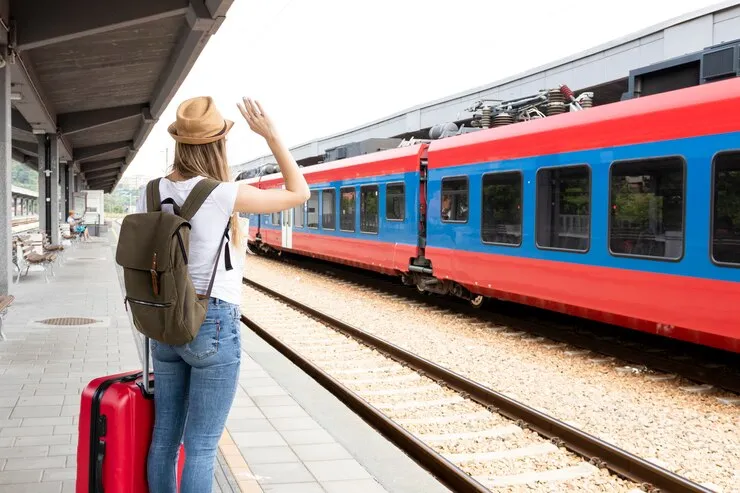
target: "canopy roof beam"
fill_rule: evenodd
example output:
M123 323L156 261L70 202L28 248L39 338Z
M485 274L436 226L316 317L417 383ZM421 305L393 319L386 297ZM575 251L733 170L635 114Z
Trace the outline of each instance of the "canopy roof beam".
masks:
M92 0L37 0L20 2L13 5L17 31L17 39L16 50L29 50L92 35L186 14L189 6L189 0L126 0L122 5L112 5L108 1Z
M145 105L134 104L134 105L121 106L108 108L61 114L58 115L58 124L62 132L66 135L84 131L133 118L138 118L143 116L148 107Z

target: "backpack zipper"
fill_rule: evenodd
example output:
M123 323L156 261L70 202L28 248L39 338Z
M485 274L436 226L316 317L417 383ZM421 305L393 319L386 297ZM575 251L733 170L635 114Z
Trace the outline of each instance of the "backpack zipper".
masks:
M168 307L172 305L172 302L165 303L151 302L140 300L135 299L128 297L124 297L124 306L128 312L128 303L140 304L141 305L156 307Z

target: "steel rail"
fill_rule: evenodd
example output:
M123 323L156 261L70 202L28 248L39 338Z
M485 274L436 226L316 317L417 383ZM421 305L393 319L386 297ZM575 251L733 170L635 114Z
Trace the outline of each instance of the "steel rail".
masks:
M454 491L465 493L489 493L490 491L455 465L368 403L320 368L282 342L257 323L241 314L241 321L254 332L339 399L349 408L443 483Z
M402 363L477 402L492 411L500 413L588 460L595 465L602 466L623 477L646 486L648 491L658 489L662 492L686 492L709 493L713 491L690 480L649 462L639 457L502 394L490 389L393 344L304 304L244 276L243 283L278 299L287 305L319 320Z

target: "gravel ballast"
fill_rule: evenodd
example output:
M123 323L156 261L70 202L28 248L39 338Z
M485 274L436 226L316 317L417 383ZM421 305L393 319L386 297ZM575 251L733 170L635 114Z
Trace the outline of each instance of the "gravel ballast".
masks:
M386 378L388 371L372 372L372 368L396 368L392 375L408 375L411 370L355 341L348 342L346 337L335 332L333 337L316 321L251 288L245 288L243 311L273 335L327 372L372 405L403 425L408 419L407 429L483 484L509 491L515 487L526 485L528 491L573 491L566 483L592 484L594 476L600 471L576 455L496 414L427 378L403 379L399 381ZM630 492L637 486L616 476L609 475L599 484L594 483L592 491L609 491ZM358 360L366 371L352 373L349 379L346 372L358 370ZM423 424L440 420L448 424ZM472 419L472 426L465 426L465 419ZM341 352L334 351L340 346Z
M656 380L647 378L644 372L629 368L622 362L519 334L515 330L476 323L451 311L433 310L425 305L385 295L267 259L249 256L245 275L285 294L520 401L692 480L721 492L740 492L740 407L721 403L718 392L688 392L681 388L692 385L680 379ZM320 360L331 360L332 346L313 343ZM392 409L387 412L393 419L414 418L413 409ZM243 304L245 314L252 316L259 302L250 295ZM321 327L313 340L332 339L331 331ZM427 381L398 382L398 388L426 385ZM407 395L375 397L386 402L408 399ZM356 366L361 367L377 356L370 350ZM279 321L285 314L269 314L260 322ZM358 372L342 376L366 380L370 374ZM477 412L458 403L454 412ZM349 347L340 345L335 357L340 358ZM622 491L607 485L593 491ZM347 337L340 336L333 344L346 344ZM311 344L308 336L293 345ZM409 370L382 373L397 376ZM600 484L599 473L589 479ZM558 485L582 484L568 480ZM588 491L574 486L572 491ZM520 491L533 491L527 485ZM331 365L340 372L341 365Z

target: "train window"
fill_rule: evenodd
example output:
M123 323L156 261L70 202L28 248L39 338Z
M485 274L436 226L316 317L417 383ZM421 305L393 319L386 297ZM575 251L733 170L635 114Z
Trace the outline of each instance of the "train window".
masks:
M468 218L468 182L467 177L455 177L453 178L446 178L442 179L441 218L443 222L467 222Z
M299 228L303 228L304 224L304 209L305 203L295 207L294 210L294 227Z
M588 251L590 244L590 168L585 165L540 169L537 173L536 225L536 243L539 248L559 249L580 252Z
M318 196L319 192L315 190L312 190L309 199L307 203L307 227L317 229L318 227L318 210L319 200Z
M402 183L386 184L386 219L392 221L404 221L405 203L405 185Z
M484 174L482 180L482 219L481 238L484 243L500 244L517 246L521 245L522 231L522 173L517 171Z
M369 186L364 186L360 187L361 193L360 216L360 231L366 233L378 233L379 209L378 205L379 193L379 188L376 184Z
M276 226L281 224L280 221L281 212L276 212L271 214L271 224Z
M740 266L740 152L727 152L716 156L714 162L713 180L714 184L713 197L712 232L712 257L715 262Z
M340 228L342 231L355 232L355 216L356 204L355 206L356 192L354 187L340 188Z
M322 191L322 229L332 230L336 229L335 204L335 189L327 189Z
M609 245L611 254L676 260L682 258L684 239L684 160L678 156L664 158L616 162L612 164L610 172L610 204Z

